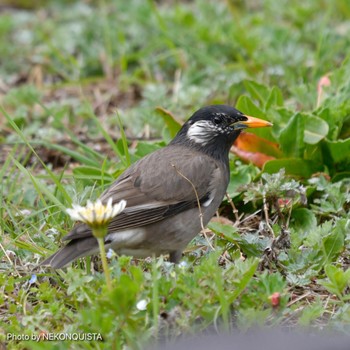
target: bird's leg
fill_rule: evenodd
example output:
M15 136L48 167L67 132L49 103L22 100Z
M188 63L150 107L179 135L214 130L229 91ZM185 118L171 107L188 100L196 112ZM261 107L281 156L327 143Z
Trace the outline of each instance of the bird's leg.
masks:
M169 258L170 262L175 263L173 264L178 264L182 257L182 251L180 250L176 250L178 251L171 251L169 254Z

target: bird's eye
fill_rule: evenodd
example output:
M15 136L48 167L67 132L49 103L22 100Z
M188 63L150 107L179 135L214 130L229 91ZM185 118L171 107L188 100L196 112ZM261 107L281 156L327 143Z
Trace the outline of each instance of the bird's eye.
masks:
M221 124L221 118L217 116L216 118L215 116L213 120L214 124L218 125Z

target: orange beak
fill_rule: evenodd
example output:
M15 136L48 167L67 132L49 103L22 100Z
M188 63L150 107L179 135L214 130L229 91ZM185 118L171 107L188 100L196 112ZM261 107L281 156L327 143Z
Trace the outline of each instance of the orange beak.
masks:
M242 124L246 126L247 127L251 128L268 127L273 125L273 124L265 120L245 115L245 117L248 119L245 121L240 121L239 124Z

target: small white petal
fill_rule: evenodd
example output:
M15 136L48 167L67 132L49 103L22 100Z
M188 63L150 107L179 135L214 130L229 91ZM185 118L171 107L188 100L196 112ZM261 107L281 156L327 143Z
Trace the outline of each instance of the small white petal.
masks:
M74 220L79 221L80 219L80 215L79 217L78 211L77 211L74 209L66 209L66 211L73 221Z
M15 214L16 217L21 216L29 216L31 213L31 211L27 209L22 209L24 210L19 210L19 212Z
M90 219L88 215L89 213L85 208L77 213L79 218L78 220L85 222L93 221L95 220L90 220Z
M109 259L111 259L114 255L115 254L113 250L110 248L109 249L106 254L106 257Z
M34 274L33 274L30 279L29 282L29 284L33 284L37 282L37 276Z
M141 300L136 304L136 308L141 311L143 311L147 309L148 301L144 299Z
M189 264L185 261L181 261L178 266L183 269L187 267L188 265Z
M92 209L94 205L94 203L92 201L88 200L87 203L86 208Z
M119 214L124 210L126 206L126 202L125 200L121 200L120 202L114 205L113 212L114 215L112 216L115 216Z
M114 198L110 197L107 202L107 206L108 210L112 210L112 203L113 199Z

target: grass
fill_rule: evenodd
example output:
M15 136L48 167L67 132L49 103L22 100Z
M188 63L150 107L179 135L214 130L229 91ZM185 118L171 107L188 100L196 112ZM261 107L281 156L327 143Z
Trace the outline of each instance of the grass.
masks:
M241 2L224 1L160 2L133 0L128 2L105 0L96 2L79 1L15 2L0 13L0 104L0 321L0 338L9 348L36 349L46 348L141 349L150 344L174 341L179 336L209 329L219 332L237 328L243 331L255 326L304 327L314 332L321 330L350 334L349 277L350 223L350 177L349 30L350 5L347 0L333 0ZM274 128L257 132L246 141L242 139L231 159L231 182L228 189L230 198L222 203L219 213L204 235L200 235L190 244L180 265L174 266L164 258L137 260L126 257L110 257L109 263L112 274L112 291L106 288L100 260L96 257L63 270L33 269L40 261L60 247L62 238L73 225L64 210L74 203L85 204L88 199L94 199L132 162L169 142L182 121L202 105L227 102L247 113L273 121ZM94 337L94 341L55 339L51 342L37 342L38 337L78 334ZM242 159L254 161L248 165Z

